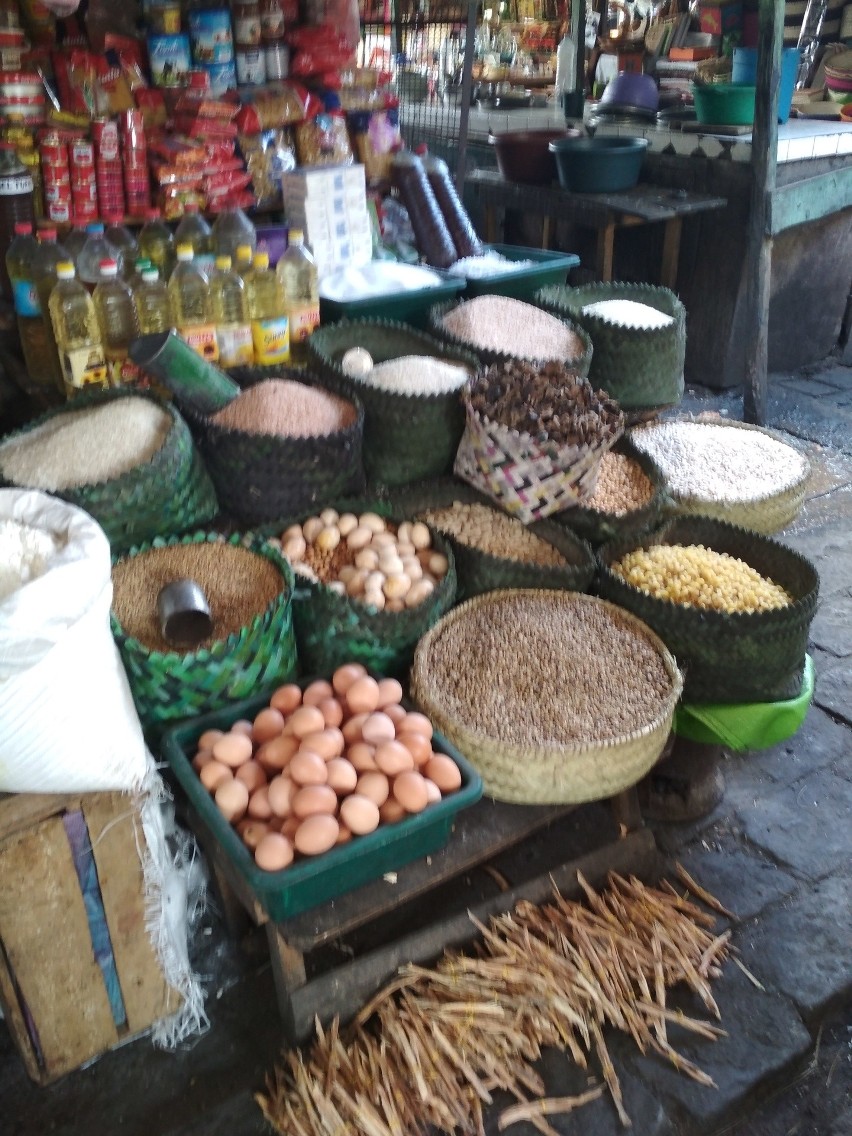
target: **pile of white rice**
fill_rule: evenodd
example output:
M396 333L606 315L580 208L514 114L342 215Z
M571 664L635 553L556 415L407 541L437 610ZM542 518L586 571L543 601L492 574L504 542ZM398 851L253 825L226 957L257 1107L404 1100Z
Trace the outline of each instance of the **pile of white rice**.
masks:
M585 315L595 315L623 326L641 329L652 329L670 326L674 322L673 318L648 305L625 299L609 299L595 302L584 306L582 310Z

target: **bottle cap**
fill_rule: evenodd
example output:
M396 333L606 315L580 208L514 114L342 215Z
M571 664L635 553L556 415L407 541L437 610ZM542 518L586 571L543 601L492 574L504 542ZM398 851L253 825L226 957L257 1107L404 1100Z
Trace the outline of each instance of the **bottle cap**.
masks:
M244 244L238 246L236 249L236 256L238 261L252 261L252 249L250 245Z
M264 252L256 252L253 259L253 264L255 268L267 269L269 265L269 260L268 253Z
M288 234L288 244L296 246L301 246L304 242L304 234L302 230L298 229L291 229Z
M67 280L74 279L75 273L74 264L70 261L63 261L58 263L56 270L57 272L57 277L62 280Z
M159 273L157 269L152 267L150 267L143 270L141 274L143 282L148 283L158 282L159 278Z
M215 267L222 271L228 271L231 267L231 256L220 255L215 258Z
M103 222L89 222L86 226L86 232L90 234L103 235L105 230Z
M32 232L32 224L28 222L15 222L14 229L15 235L22 236L30 235Z
M49 243L57 241L57 229L54 227L44 227L39 230L37 234L39 241Z
M152 263L148 257L138 257L135 262L134 267L137 272L141 273L150 268L153 267Z
M117 262L113 259L104 259L99 262L99 271L102 278L110 279L117 276L118 268Z
M180 261L191 261L194 256L194 251L192 245L186 243L182 243L177 246L176 253L177 259Z

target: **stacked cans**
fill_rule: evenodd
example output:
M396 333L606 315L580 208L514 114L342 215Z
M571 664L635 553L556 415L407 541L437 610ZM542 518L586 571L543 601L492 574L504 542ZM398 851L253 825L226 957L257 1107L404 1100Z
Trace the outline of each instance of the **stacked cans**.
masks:
M101 216L117 212L124 216L125 208L124 183L117 122L106 119L95 119L92 124L92 135L95 154L95 167L98 201Z
M127 110L120 115L119 124L123 162L125 196L128 215L134 217L144 217L151 204L147 149L142 112L138 110Z
M67 145L57 134L49 134L43 139L40 148L46 214L49 220L59 223L68 223L72 216L72 201L71 178Z
M98 218L98 201L96 179L94 146L90 140L77 139L70 142L68 146L73 213L77 224L84 225Z

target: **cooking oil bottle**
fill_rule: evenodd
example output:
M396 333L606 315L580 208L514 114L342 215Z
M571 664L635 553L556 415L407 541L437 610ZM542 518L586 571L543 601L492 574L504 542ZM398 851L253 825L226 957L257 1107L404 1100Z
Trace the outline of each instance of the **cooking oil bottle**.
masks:
M58 281L50 296L49 312L60 357L67 396L71 398L83 388L92 387L108 388L109 375L93 300L85 286L75 279L74 264L66 260L57 266Z
M146 257L159 270L161 280L165 284L168 280L175 265L175 239L169 227L163 222L160 208L153 207L147 210L145 224L138 235L139 256Z
M38 231L38 238L40 249L40 257L37 263L37 274L36 283L45 331L50 342L53 364L54 383L57 392L64 395L64 384L57 346L49 313L49 301L52 291L58 280L57 268L60 263L71 259L65 247L58 243L57 229L52 226L45 226Z
M38 242L33 236L31 222L17 222L14 227L15 234L6 254L6 267L11 284L20 340L27 372L33 385L33 394L48 406L58 400L58 360L44 319L37 285L42 261L42 251Z
M250 271L252 267L253 251L251 245L245 244L237 246L233 267L239 276L245 281L246 274Z
M174 325L168 288L166 282L161 280L158 270L152 266L142 271L141 282L134 291L134 297L140 334L153 334L169 331Z
M192 245L180 243L177 247L177 263L168 283L168 289L173 319L180 334L187 344L201 356L211 362L217 362L219 357L218 345L210 302L210 293L208 277L194 262Z
M288 238L288 246L278 263L276 273L283 289L285 309L288 318L291 362L298 365L307 363L307 340L320 323L318 280L318 273L315 261L305 246L302 230L290 230Z
M219 349L219 365L224 368L250 366L254 360L254 349L245 284L239 275L231 269L231 256L222 255L216 257L216 270L210 279L210 289L212 312Z
M188 244L192 247L197 266L207 271L213 266L214 259L212 229L201 214L198 205L194 203L187 203L184 214L175 231L174 237L176 250L180 244Z
M254 255L252 268L246 275L245 279L254 348L255 362L259 365L281 364L289 361L289 328L284 306L283 292L276 274L270 271L268 253L262 252Z
M119 274L118 263L112 259L104 259L100 266L100 279L93 294L93 300L109 372L111 386L131 385L138 381L139 371L129 358L129 348L131 343L139 334L138 320L131 290Z

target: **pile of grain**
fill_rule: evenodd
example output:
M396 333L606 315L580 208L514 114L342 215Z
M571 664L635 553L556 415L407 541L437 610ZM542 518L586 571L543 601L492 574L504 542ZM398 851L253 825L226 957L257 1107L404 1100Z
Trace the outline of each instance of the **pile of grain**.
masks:
M583 342L564 322L538 308L514 299L492 295L485 295L465 302L449 312L442 319L443 326L450 334L475 348L481 348L528 360L572 360L580 358L584 351Z
M597 316L619 325L628 327L648 330L671 326L674 321L672 317L648 305L625 299L612 299L594 302L583 307L583 314Z
M451 506L431 509L421 514L420 519L467 547L501 558L547 567L565 566L567 562L564 556L553 546L528 530L519 520L483 504L454 502Z
M423 396L445 394L461 389L472 376L467 368L458 364L452 364L432 356L403 356L375 365L362 376L362 381L369 386L394 393Z
M150 461L164 444L172 422L168 413L147 398L128 397L109 401L105 405L78 410L71 408L43 423L0 444L0 471L5 479L19 486L54 492L108 481Z
M125 633L137 639L149 650L167 652L175 650L161 635L156 597L164 586L178 579L193 579L203 588L208 601L213 621L213 634L193 650L202 649L247 625L267 608L282 591L284 582L281 572L269 559L244 548L220 541L173 545L157 548L120 560L113 568L113 611Z
M639 464L627 455L608 452L602 459L597 483L593 496L583 504L586 508L618 517L642 508L650 502L654 494L654 486Z
M517 272L535 266L535 262L531 260L522 260L512 261L492 249L478 256L465 257L454 263L448 270L452 273L464 276L468 279L482 279Z
M60 545L51 533L11 519L5 519L0 522L0 602L5 599L27 583L43 575L48 569L50 562L59 550Z
M294 437L313 437L332 434L352 426L358 416L352 403L321 388L311 387L295 381L273 378L262 382L245 390L223 409L212 416L211 420L215 425L252 434L275 435Z

